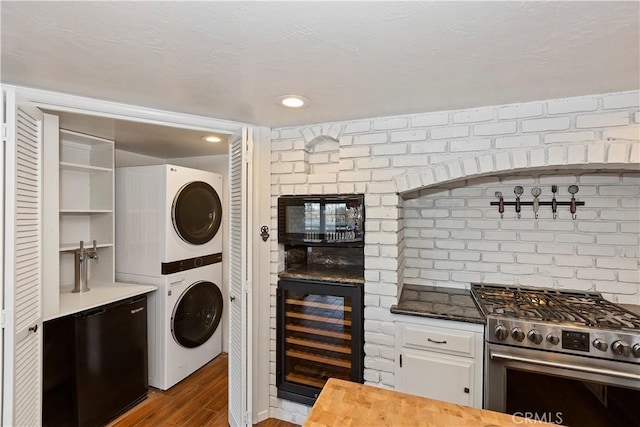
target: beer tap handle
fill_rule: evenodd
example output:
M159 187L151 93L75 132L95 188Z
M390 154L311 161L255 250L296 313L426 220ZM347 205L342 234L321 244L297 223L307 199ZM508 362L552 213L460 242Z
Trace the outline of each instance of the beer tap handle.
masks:
M91 256L91 258L97 261L98 260L97 247L97 242L94 238L93 243L93 250Z
M532 195L534 198L532 203L533 209L535 216L536 219L538 219L539 203L539 199L538 199L542 192L541 188L537 187L534 187L531 191Z
M523 194L524 190L522 186L516 186L514 189L514 193L516 196L515 206L515 210L517 214L517 218L520 219L521 215L521 205L520 196Z
M501 218L503 218L504 210L504 200L502 192L495 192L495 197L499 198L498 211L500 214Z
M570 208L570 212L572 215L572 219L576 220L576 213L577 207L575 198L575 194L579 191L579 187L576 185L573 185L569 186L568 191L571 195Z

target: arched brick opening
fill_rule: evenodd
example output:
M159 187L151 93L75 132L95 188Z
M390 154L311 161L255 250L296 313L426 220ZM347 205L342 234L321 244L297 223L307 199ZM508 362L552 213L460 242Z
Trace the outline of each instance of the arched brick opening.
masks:
M596 169L623 170L640 170L640 141L591 141L562 145L489 153L485 155L464 157L434 166L428 166L394 178L397 190L400 195L450 182L498 174L516 173L524 171L558 169L579 169L592 170Z

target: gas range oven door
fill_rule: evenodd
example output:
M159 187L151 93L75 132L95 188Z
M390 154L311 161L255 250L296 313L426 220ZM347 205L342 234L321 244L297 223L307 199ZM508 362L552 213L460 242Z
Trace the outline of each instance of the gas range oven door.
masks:
M522 416L529 419L571 426L623 426L640 425L640 363L629 363L506 346L488 343L486 350L486 360L484 401L486 409Z

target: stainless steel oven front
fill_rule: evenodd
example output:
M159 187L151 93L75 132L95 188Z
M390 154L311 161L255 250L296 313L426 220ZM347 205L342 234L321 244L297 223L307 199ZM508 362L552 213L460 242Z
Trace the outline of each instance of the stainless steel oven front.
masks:
M585 427L592 426L640 426L640 364L636 363L545 351L490 343L486 343L485 389L484 398L486 409L517 415L536 421L543 421L564 425Z

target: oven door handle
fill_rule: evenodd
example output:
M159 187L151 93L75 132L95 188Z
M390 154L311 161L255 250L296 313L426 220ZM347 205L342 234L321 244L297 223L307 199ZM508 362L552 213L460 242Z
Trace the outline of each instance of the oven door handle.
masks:
M491 359L498 359L514 361L534 364L544 366L567 369L582 372L598 374L636 380L640 380L640 375L638 375L605 369L585 367L561 363L537 360L493 352L491 354Z

